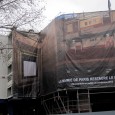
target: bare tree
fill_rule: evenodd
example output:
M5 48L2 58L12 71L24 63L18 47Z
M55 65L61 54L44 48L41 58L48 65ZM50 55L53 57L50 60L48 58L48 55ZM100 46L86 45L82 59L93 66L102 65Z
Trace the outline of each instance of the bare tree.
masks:
M0 0L0 32L2 28L3 31L5 31L5 29L8 29L13 27L14 26L21 29L23 28L28 29L35 29L37 30L41 21L43 20L43 17L44 3L46 3L42 0Z

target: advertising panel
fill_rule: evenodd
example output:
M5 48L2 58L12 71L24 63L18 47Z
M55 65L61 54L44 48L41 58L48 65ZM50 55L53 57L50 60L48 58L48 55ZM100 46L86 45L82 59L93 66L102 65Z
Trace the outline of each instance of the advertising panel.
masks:
M23 36L23 34L19 32L13 31L12 35L13 37L13 93L14 97L21 98L22 96L22 98L26 97L31 98L36 98L40 91L40 59L40 50L37 39L36 37L32 39L31 40L30 36L28 37Z
M103 22L105 18L105 17L100 16L97 17L91 17L86 20L87 19L85 19L81 21L79 19L80 24L78 28L79 28L79 36L73 37L71 33L69 39L66 38L66 31L67 29L63 27L66 27L65 23L60 25L58 23L57 36L57 51L62 55L57 55L57 66L56 64L57 72L58 87L59 89L70 88L82 88L103 87L107 87L114 86L115 74L114 69L115 71L115 64L114 66L115 60L115 51L114 53L115 47L115 36L114 31L115 25L111 23L113 22L108 21L108 23ZM89 26L90 24L91 31L89 31ZM87 32L82 31L85 29ZM73 20L71 21L68 22L73 22ZM110 17L107 18L110 19ZM100 23L102 24L97 24ZM84 24L85 26L82 25Z
M89 88L110 87L114 86L115 74L115 64L114 66L115 60L115 24L110 20L112 19L108 16L110 15L104 17L104 14L102 15L97 12L95 16L91 16L86 19L77 19L73 17L73 18L68 20L64 19L56 19L51 22L44 31L45 35L43 43L43 89L45 94L53 92L59 90L75 88Z

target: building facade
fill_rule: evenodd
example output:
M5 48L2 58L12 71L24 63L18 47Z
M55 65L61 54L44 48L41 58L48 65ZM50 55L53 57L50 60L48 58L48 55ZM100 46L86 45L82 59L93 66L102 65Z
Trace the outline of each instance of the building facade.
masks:
M42 57L43 63L42 65L43 69L42 86L43 104L46 109L47 114L56 114L73 113L94 112L101 111L114 110L115 104L112 97L115 95L114 90L114 74L114 69L115 55L114 51L115 43L115 26L114 13L115 11L111 11L111 16L107 10L102 12L94 12L75 14L62 15L54 19L42 32L45 36L43 40L42 49ZM106 97L103 96L106 94Z
M115 110L115 103L114 99L115 95L115 55L115 11L111 11L110 17L108 11L103 11L101 12L93 12L74 14L70 14L62 15L57 17L44 29L38 34L33 33L33 31L28 32L18 31L14 28L8 38L1 36L0 39L0 87L0 109L0 114L6 115L7 114L14 115L12 114L33 115L31 114L37 115L41 113L44 114L70 114L90 112L106 111Z
M1 36L0 39L0 57L1 55L0 62L0 87L0 97L1 103L0 107L4 109L0 109L0 114L6 115L7 113L11 115L16 114L38 114L37 106L39 106L37 102L36 103L36 99L39 95L40 91L40 85L41 67L41 51L39 43L38 44L39 39L39 35L32 32L33 31L27 32L20 32L14 29L13 29L11 33L8 37ZM20 105L20 104L22 104L21 108Z
M7 113L6 110L7 107L6 106L7 92L7 82L8 84L7 79L7 73L8 75L7 70L7 51L4 51L3 48L8 42L8 37L6 36L2 36L1 34L0 39L0 106L1 110L0 108L0 114L4 114L5 115Z
M6 60L7 56L7 51L4 51L3 48L8 42L8 37L6 36L0 36L0 69L1 67L0 72L0 99L6 99L7 97L7 73L8 75L7 70L7 58Z

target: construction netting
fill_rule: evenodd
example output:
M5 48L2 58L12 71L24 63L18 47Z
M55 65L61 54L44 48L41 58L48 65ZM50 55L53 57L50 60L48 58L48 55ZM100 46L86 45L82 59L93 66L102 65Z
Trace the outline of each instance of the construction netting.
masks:
M36 35L31 33L22 32L18 32L15 30L13 30L12 33L13 51L13 97L22 98L26 97L31 98L35 98L39 95L40 91L40 79L41 67L40 69L41 62L40 58L41 54L41 52L38 41L39 38L37 34Z
M43 71L42 84L43 94L45 94L53 92L60 90L69 89L92 88L105 87L110 87L114 86L115 74L115 11L112 11L110 15L107 10L102 12L81 13L76 15L73 14L60 16L54 19L42 32L45 36L43 40L42 49Z

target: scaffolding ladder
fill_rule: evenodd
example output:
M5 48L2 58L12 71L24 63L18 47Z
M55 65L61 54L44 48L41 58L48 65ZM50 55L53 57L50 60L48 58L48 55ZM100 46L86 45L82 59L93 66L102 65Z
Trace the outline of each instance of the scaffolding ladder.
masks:
M77 90L77 95L78 107L78 111L79 113L86 112L91 112L91 108L90 97L89 89L85 90L83 90L81 91Z

